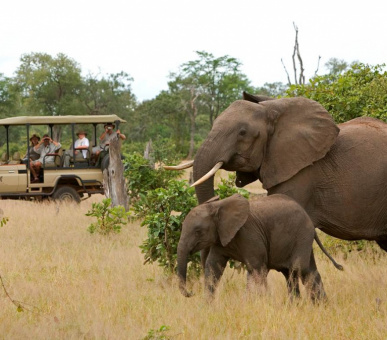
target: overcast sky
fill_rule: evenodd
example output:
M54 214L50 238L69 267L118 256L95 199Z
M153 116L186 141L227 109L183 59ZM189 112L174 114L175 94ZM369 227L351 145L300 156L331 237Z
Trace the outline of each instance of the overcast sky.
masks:
M135 78L131 88L139 100L152 99L162 90L167 88L168 75L183 63L197 58L195 51L206 51L217 57L228 55L237 59L243 64L242 69L254 86L262 86L265 82L288 81L281 62L282 57L289 72L292 72L292 57L295 34L293 22L299 27L299 43L307 77L312 76L316 69L319 54L321 58L320 74L325 72L324 65L332 56L350 62L356 60L373 65L387 62L387 2L380 0L357 1L337 0L314 1L310 0L243 0L239 1L221 0L74 0L59 1L53 0L4 0L0 8L0 72L10 77L19 65L21 55L33 52L43 52L53 56L62 52L80 64L83 73L107 74L125 71Z

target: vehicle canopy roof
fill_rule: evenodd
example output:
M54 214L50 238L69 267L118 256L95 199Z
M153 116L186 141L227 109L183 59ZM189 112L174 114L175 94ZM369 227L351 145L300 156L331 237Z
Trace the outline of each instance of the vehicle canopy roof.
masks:
M116 115L67 115L65 116L22 116L0 119L0 126L23 125L56 125L75 124L99 124L114 123L118 122L123 123L127 122Z

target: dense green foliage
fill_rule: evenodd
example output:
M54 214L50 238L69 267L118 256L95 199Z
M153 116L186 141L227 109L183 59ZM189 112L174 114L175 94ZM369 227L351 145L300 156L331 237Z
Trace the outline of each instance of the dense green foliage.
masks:
M353 64L350 69L342 73L337 72L315 77L310 80L309 84L303 85L292 85L287 92L289 96L303 96L315 100L324 106L332 115L338 124L357 117L368 116L380 119L387 121L387 72L383 70L385 65L381 65L373 66L361 64Z
M145 195L141 195L141 199L134 204L135 211L139 217L144 217L141 226L146 226L148 230L148 237L140 247L145 255L145 263L150 263L157 262L165 269L167 273L174 273L176 268L177 247L180 238L182 223L189 212L196 204L196 198L194 194L194 188L191 188L186 181L170 180L165 188L158 188L149 192ZM191 256L191 271L200 272L200 257L198 253Z
M132 202L136 201L140 199L140 195L159 188L167 187L170 180L180 176L182 172L174 171L166 171L161 166L154 168L150 162L138 153L133 153L128 155L124 161L124 175L127 180L127 186L129 197Z

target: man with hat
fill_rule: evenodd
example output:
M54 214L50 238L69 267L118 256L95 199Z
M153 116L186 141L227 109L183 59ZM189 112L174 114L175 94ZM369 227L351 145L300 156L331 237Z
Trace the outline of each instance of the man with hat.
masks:
M120 133L120 129L116 130L116 134L114 133L115 125L112 123L108 123L103 126L105 130L99 138L100 140L100 145L93 147L92 152L96 159L98 159L99 154L103 151L107 151L111 139L117 134L120 139L125 140L126 136L125 135Z
M79 137L78 138L74 144L74 151L72 147L71 146L70 150L66 150L64 153L64 167L69 167L70 165L70 158L75 156L76 159L82 159L87 158L88 154L89 142L88 138L86 138L87 134L88 133L84 131L80 131L75 134ZM78 149L83 149L81 150Z

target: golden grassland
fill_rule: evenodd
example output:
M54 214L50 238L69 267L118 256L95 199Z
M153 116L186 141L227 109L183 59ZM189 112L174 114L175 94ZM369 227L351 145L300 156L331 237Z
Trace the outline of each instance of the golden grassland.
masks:
M304 298L297 303L290 303L287 298L285 281L281 275L275 272L269 273L269 289L265 295L257 295L246 292L246 275L227 268L215 298L210 304L205 298L201 279L191 285L196 295L188 299L179 294L176 277L167 277L157 264L143 265L143 258L139 246L146 237L146 228L141 228L139 222L127 224L119 234L108 237L90 234L87 229L93 218L85 216L93 201L102 200L102 195L85 201L81 205L0 200L0 207L9 221L0 231L0 273L8 292L13 299L23 302L25 310L20 313L1 287L0 334L1 339L143 339L154 329L154 338L189 339L387 339L387 257L381 253L378 259L351 253L346 260L338 256L337 260L345 266L345 272L337 271L317 248L316 259L329 299L327 303L314 305ZM167 326L168 330L156 332L161 326Z

